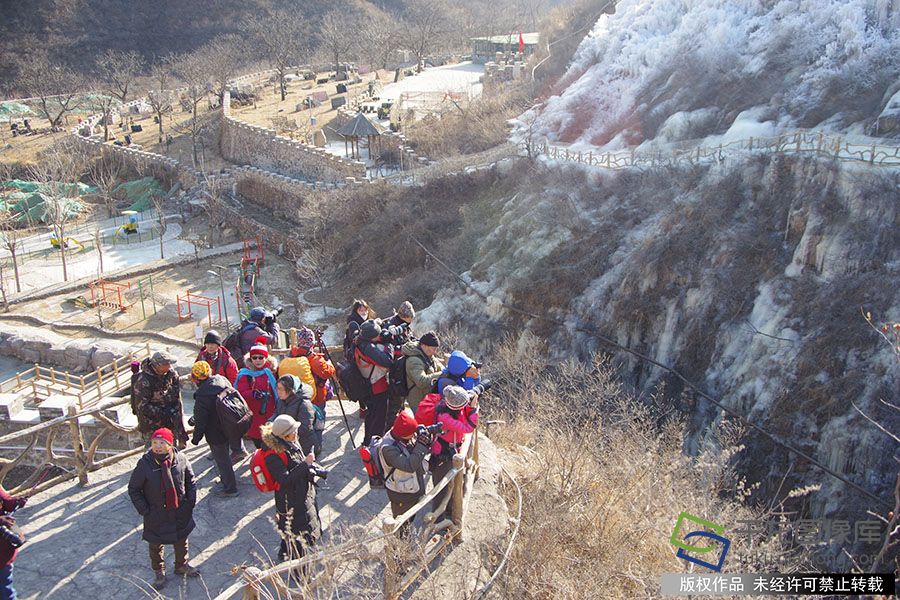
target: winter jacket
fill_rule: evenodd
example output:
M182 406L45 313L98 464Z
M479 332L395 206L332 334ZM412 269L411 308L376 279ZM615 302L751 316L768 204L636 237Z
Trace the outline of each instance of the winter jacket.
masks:
M10 565L14 560L17 554L18 549L12 546L9 542L4 539L0 538L0 568ZM18 497L13 497L0 485L0 501L2 501L2 508L3 512L8 514L18 507Z
M274 418L282 414L289 415L300 424L298 431L298 443L306 455L313 450L316 440L315 429L324 429L324 420L320 423L315 409L311 401L314 393L312 388L306 384L302 384L299 391L292 394L284 401L277 399L275 412L269 420L274 420Z
M357 366L362 374L370 383L373 395L388 392L388 381L387 377L392 363L391 348L385 345L360 339L357 345L357 350L354 356Z
M314 381L315 394L313 400L313 405L324 406L327 398L327 391L326 386L328 381L335 377L336 373L335 367L331 361L325 358L325 354L304 350L306 349L297 349L298 357L304 357L308 360ZM301 378L301 381L307 382Z
M178 440L187 442L187 435L184 428L183 415L183 408L180 396L180 385L177 373L172 368L165 375L158 375L150 364L150 359L146 358L141 364L141 369L133 384L133 393L137 410L138 423L140 432L148 434L163 426L172 430Z
M271 454L265 457L266 466L274 480L278 482L280 487L274 494L276 511L282 514L291 512L292 530L295 534L303 532L315 541L321 537L321 527L316 500L316 488L311 482L309 468L299 450L271 433L271 425L266 424L262 429L262 441L265 448L274 450L279 454Z
M221 345L218 352L215 356L211 356L202 348L197 357L196 361L204 361L208 363L212 370L212 375L223 375L232 385L238 372L238 366L236 361L231 355L230 351Z
M409 341L402 348L403 355L407 357L406 366L407 383L410 387L406 400L407 404L415 411L424 396L431 392L432 387L444 368L443 364L438 359L427 357L416 341Z
M273 378L271 380L267 374L261 374L255 377L247 375L239 377L235 387L244 399L252 413L251 425L246 437L259 440L260 436L259 427L269 420L275 412L275 403L277 395L271 381L275 379L276 368L274 362L270 360L266 368Z
M196 501L196 488L193 472L189 461L185 454L173 449L173 458L171 472L178 497L178 508L171 510L165 509L165 494L162 487L162 468L160 463L151 451L146 452L138 462L131 476L128 487L129 496L138 513L144 517L143 539L152 544L173 544L187 538L195 526L192 514Z
M216 404L218 395L224 391L233 388L231 384L223 375L216 375L201 382L194 394L194 430L192 440L193 444L198 445L203 437L212 445L221 445L229 441L221 425Z
M345 336L343 344L344 351L346 356L347 352L349 349L353 340L359 332L361 324L366 320L355 311L347 317L347 327L345 331Z
M457 351L453 351L449 357L446 368L444 368L438 381L438 393L443 393L443 388L447 385L457 385L462 387L467 390L471 390L481 382L480 376L476 378L464 377L464 373L472 366L472 361L464 353Z
M381 463L385 474L385 487L390 500L400 502L414 502L424 494L426 489L425 479L428 466L426 459L429 449L426 445L419 443L408 444L401 440L396 440L390 431L385 436L379 451Z
M473 432L478 421L478 411L470 406L466 406L459 410L451 410L441 401L436 410L436 423L441 423L444 433L436 438L432 445L432 454L442 460L452 457L459 449L464 439L465 435Z
M392 336L391 340L394 358L398 358L402 355L401 350L405 344L415 339L407 323L399 315L395 314L393 316L381 322L381 326L384 330L392 326L406 326L405 332L398 336Z
M257 337L265 337L268 345L275 346L278 342L279 326L274 322L268 329L264 329L260 324L246 319L241 325L240 344L241 352L241 356L245 355L256 342Z

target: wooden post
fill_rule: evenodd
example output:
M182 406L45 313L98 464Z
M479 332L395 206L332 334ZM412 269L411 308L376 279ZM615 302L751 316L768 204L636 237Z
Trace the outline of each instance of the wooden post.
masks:
M34 365L35 376L34 380L40 380L40 365L36 363Z
M384 588L383 590L384 598L388 600L394 600L397 596L397 585L399 581L398 573L399 569L396 544L396 540L393 533L397 521L392 517L385 517L382 522L382 530L385 535L384 554Z
M465 478L465 465L466 457L460 453L453 456L453 467L459 470L451 484L452 487L450 503L452 521L460 531L458 534L461 540L463 521L464 484Z
M56 383L55 372L54 368L51 367L50 370L50 376L51 384L55 384Z
M298 342L297 329L292 327L288 330L289 338L289 345L293 347L293 346L297 346Z
M79 375L80 382L80 386L82 394L85 390L85 385L84 376L82 375L80 377Z
M69 371L65 371L65 376L66 386L71 388L70 375Z
M86 486L88 482L87 465L84 450L84 445L80 425L76 416L77 411L74 405L70 404L67 408L67 416L72 417L69 421L70 432L71 436L79 482L80 486Z

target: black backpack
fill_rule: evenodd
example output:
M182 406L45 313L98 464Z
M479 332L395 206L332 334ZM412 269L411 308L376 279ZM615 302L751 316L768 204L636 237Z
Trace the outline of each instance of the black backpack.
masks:
M401 399L407 397L411 388L408 382L406 367L408 357L405 354L393 362L388 375L389 395L393 400Z
M436 379L429 393L439 393L439 388L441 380L445 381L444 388L448 385L460 385L460 383L464 377L464 375L458 376L458 377L449 373L445 373L441 375Z
M229 440L236 440L242 438L249 430L252 418L252 413L241 395L233 387L229 387L218 394L215 402L216 410L223 432Z

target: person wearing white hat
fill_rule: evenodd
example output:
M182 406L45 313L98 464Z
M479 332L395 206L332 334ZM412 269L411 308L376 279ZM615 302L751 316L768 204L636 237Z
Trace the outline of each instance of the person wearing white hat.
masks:
M321 538L321 526L316 499L316 490L311 469L315 457L311 452L305 456L297 444L299 423L289 415L284 414L278 416L272 421L261 426L261 431L266 467L273 479L279 486L275 493L276 522L282 538L278 553L279 562L301 557Z

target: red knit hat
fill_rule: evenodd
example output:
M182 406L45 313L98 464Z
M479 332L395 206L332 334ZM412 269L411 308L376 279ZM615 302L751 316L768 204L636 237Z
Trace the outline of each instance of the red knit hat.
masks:
M262 355L268 357L269 353L267 347L263 345L258 344L251 347L249 351L249 356L258 355Z
M160 428L152 433L151 439L162 439L167 442L170 446L174 444L174 436L171 430L167 428Z
M267 344L269 340L266 336L258 336L253 342L257 345L263 345L263 346L267 345Z
M413 413L409 410L402 410L397 416L393 424L391 431L395 438L407 439L413 436L416 432L418 424Z

